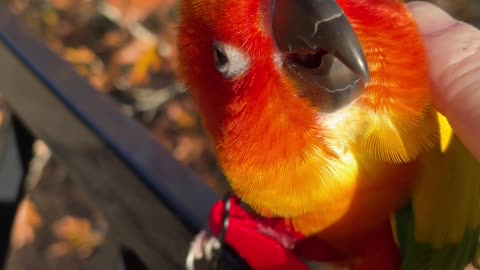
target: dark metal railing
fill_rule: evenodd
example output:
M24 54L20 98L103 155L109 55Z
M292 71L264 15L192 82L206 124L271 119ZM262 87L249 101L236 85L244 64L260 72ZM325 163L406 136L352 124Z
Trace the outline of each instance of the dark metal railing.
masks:
M124 115L110 98L92 89L85 80L79 77L70 66L53 53L21 26L15 17L0 5L0 93L19 122L10 133L14 147L11 161L16 162L7 173L15 175L13 184L3 179L3 171L0 165L0 189L10 187L11 192L7 196L7 209L15 209L22 192L20 187L26 169L18 155L29 153L28 147L31 143L29 133L45 142L51 150L53 155L67 170L72 178L80 183L88 191L108 220L115 238L123 246L136 253L149 269L182 269L193 234L206 227L211 206L220 198L199 179L192 171L176 162L150 135L140 124ZM245 263L231 252L221 252L220 269L246 269ZM14 211L4 211L0 204L0 235L8 237ZM7 241L4 248L0 243L0 259L5 256L8 238L1 237L1 241ZM129 219L116 220L120 212ZM116 228L115 222L122 222L122 228ZM100 200L106 196L109 200ZM18 134L23 134L19 140Z

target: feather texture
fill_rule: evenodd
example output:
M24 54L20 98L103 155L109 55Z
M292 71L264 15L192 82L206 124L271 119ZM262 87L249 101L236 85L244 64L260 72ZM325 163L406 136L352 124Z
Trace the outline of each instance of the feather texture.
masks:
M215 146L220 164L236 194L259 213L266 216L290 217L300 230L311 233L318 232L343 220L350 220L355 216L378 216L379 222L405 200L412 183L404 178L415 166L414 161L422 150L432 146L435 134L429 120L431 116L428 75L423 47L415 25L403 4L399 2L373 0L337 1L351 22L365 53L371 73L371 81L360 100L343 110L328 114L319 114L306 98L300 98L295 85L278 66L276 48L265 22L266 6L270 1L187 0L182 3L179 44L180 54L180 72L199 106L205 124ZM250 57L251 69L237 80L225 80L214 68L210 52L212 41L221 41L236 47ZM376 200L385 200L384 204L369 203ZM228 22L228 27L223 27L220 21ZM371 193L382 189L384 193ZM319 224L311 223L313 217ZM397 175L405 176L401 180Z
M462 242L466 235L475 235L479 222L479 201L475 195L479 192L478 161L471 158L431 106L430 87L427 62L420 34L402 1L392 0L337 0L352 25L364 51L371 75L371 81L358 101L340 110L326 114L318 112L306 96L302 98L297 87L281 67L282 59L273 41L268 17L271 0L183 0L180 9L181 16L178 41L180 56L179 72L198 106L205 126L215 147L220 165L235 193L262 216L289 218L296 229L307 235L314 234L328 242L338 241L339 237L370 232L388 219L391 214L412 199L411 216L398 223L397 229L406 254L416 253L416 242L436 250ZM223 78L215 69L211 52L213 42L227 43L249 57L250 67L242 76L231 80Z
M398 238L403 240L401 245L404 255L404 259L402 269L425 269L452 270L463 269L466 265L474 260L478 243L480 219L480 164L452 132L451 128L443 115L437 114L437 126L441 135L436 147L427 152L420 157L422 170L412 194L412 203L397 214L398 220L397 224Z

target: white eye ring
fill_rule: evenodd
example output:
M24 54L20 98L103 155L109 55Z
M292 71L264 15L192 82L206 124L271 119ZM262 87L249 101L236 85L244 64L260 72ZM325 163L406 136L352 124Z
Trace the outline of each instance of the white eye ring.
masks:
M217 42L214 42L212 45L213 56L215 68L219 71L222 76L227 79L231 79L239 76L244 74L248 70L250 66L250 58L240 50L230 45L225 44Z

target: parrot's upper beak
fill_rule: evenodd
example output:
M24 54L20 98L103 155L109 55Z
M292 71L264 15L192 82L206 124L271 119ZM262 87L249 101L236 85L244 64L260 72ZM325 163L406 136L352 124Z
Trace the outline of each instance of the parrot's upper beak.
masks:
M279 50L283 55L285 66L294 80L298 82L302 94L309 99L323 112L331 112L351 103L359 97L370 78L370 74L364 54L356 35L342 10L334 0L275 0L273 10L273 33L276 44Z

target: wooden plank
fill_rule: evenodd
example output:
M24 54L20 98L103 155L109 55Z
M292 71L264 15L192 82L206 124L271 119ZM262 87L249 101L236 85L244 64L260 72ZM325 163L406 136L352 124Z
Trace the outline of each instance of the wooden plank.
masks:
M133 250L150 269L182 269L192 235L207 225L210 208L219 198L215 193L199 180L195 174L175 161L165 150L161 148L141 125L123 115L115 103L102 94L95 91L65 63L20 27L13 16L0 6L0 91L13 111L37 137L46 142L55 157L68 171L73 179L88 191L112 226L112 233L119 243ZM226 269L243 269L244 265L228 253L223 253L222 263L226 261L230 263Z

